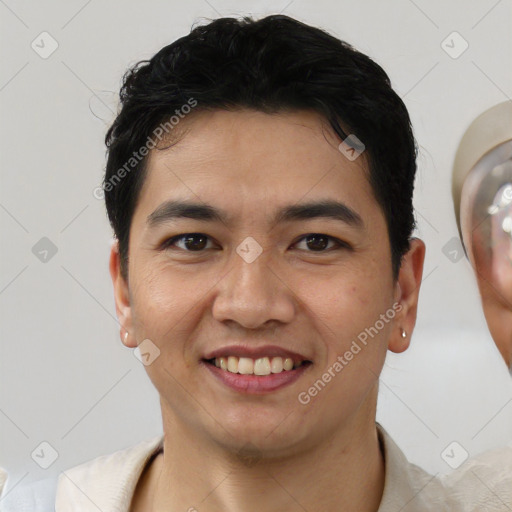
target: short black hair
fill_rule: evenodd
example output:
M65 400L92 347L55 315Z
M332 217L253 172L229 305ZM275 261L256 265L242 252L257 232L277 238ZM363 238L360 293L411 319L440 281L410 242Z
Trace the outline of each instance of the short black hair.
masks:
M308 25L284 15L271 15L257 21L247 16L239 18L220 18L194 28L190 33L158 51L151 59L138 62L125 73L120 93L121 109L105 137L108 155L103 186L108 217L120 246L121 272L127 279L129 235L132 218L145 177L148 141L163 130L158 127L164 125L166 132L172 136L172 117L177 119L194 105L194 111L218 109L231 110L246 108L268 113L312 110L324 117L342 141L351 133L364 144L369 166L369 183L386 219L391 251L393 278L397 279L402 257L410 247L410 237L415 226L412 200L416 167L417 147L408 113L404 103L392 88L389 78L382 68L366 55L321 29ZM349 133L343 130L340 124L349 129Z

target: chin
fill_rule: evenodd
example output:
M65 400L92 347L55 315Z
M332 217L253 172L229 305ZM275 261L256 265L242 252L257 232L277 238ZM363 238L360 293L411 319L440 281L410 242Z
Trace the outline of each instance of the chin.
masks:
M298 446L303 446L307 435L305 423L295 425L285 420L287 415L268 413L258 417L252 416L250 423L246 416L234 418L229 422L221 423L222 427L218 426L217 431L211 438L217 438L218 444L222 445L224 449L234 452L242 452L247 451L247 457L253 452L259 457L272 458L286 457L296 452ZM272 422L267 421L269 417L275 418Z
M285 439L276 439L270 440L265 433L260 436L238 436L225 439L219 443L223 450L232 454L237 458L240 458L249 465L262 460L271 461L290 457L297 453L297 446L301 444L296 440L291 440L289 437Z

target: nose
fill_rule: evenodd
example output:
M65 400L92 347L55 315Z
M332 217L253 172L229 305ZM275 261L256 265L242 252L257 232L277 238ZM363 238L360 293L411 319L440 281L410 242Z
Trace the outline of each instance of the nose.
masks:
M267 323L271 324L275 322L289 323L293 318L296 308L296 300L290 286L286 281L285 276L280 274L275 265L270 265L265 252L255 260L249 263L237 254L233 256L232 267L225 276L217 285L217 292L213 305L213 317L220 322L232 321L247 329L255 329Z

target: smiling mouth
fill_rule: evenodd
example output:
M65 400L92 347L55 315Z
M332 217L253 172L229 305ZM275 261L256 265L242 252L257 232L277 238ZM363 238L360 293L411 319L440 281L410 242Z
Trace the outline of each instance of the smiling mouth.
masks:
M295 370L298 368L312 364L311 361L305 360L295 361L289 357L263 357L254 359L247 357L226 356L228 357L218 357L210 359L204 359L205 362L214 366L222 370L230 373L244 375L267 376L273 374L278 374Z

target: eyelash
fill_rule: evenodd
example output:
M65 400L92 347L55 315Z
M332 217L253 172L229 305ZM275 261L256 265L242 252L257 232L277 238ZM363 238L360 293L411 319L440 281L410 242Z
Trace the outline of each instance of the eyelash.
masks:
M320 251L305 251L314 254L320 254L324 253L329 252L334 249L351 249L351 246L347 243L334 237L320 233L309 233L304 235L296 242L293 244L295 245L307 238L314 235L326 238L330 241L334 241L337 245L337 247L332 247L328 249ZM191 237L200 236L205 237L211 240L209 236L202 233L197 233L186 233L172 237L166 240L161 244L160 249L164 250L172 247L174 243L186 237ZM190 253L200 253L207 249L203 249L198 251L191 251L184 249L178 248L184 251Z

